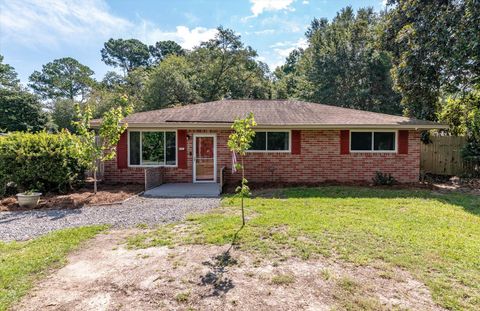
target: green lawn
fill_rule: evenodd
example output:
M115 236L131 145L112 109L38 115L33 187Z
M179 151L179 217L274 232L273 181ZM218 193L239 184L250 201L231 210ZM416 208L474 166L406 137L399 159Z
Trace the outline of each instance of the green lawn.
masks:
M303 258L319 256L335 256L347 261L363 265L383 263L387 266L404 268L429 287L435 301L446 308L460 310L473 310L480 306L480 197L462 194L436 194L429 191L396 190L344 187L325 187L321 188L294 188L276 192L273 197L258 197L247 200L247 224L238 234L236 242L241 249L261 253L264 258L296 256ZM133 237L129 242L132 247L146 247L154 245L173 245L177 243L229 244L240 227L239 201L224 197L223 207L206 214L192 215L186 224L164 226L155 231Z
M77 248L81 242L93 237L98 233L106 228L105 226L93 226L62 230L53 232L42 237L24 242L0 242L0 310L6 310L15 302L19 300L32 286L34 281L46 273L49 269L59 267L65 263L66 255L71 251Z

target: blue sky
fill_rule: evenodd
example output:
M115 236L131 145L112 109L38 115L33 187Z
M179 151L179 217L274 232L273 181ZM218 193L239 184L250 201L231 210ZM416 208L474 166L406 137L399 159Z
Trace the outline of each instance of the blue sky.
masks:
M356 9L369 6L379 11L383 6L382 0L229 0L184 0L178 1L150 0L8 0L0 0L0 54L5 56L5 62L14 66L22 82L26 83L30 74L35 70L40 70L42 65L54 59L68 56L75 58L95 71L95 77L100 80L107 70L113 70L101 61L100 51L104 42L110 38L136 38L148 44L163 40L174 40L186 48L191 48L215 35L215 28L220 25L234 29L242 38L243 42L257 50L260 60L266 62L272 68L283 63L284 59L293 48L305 45L304 33L313 17L325 17L331 20L341 8L349 5Z

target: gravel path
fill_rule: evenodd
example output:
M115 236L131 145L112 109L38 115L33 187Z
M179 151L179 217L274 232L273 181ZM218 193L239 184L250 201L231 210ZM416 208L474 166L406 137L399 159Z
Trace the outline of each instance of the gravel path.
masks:
M204 212L219 205L220 199L216 198L187 198L177 199L136 197L122 204L105 206L87 207L76 209L48 210L15 212L0 212L0 240L23 240L38 236L54 230L65 228L99 224L108 224L118 227L126 227L133 226L137 224L146 224L151 225L182 220L186 214L194 212Z

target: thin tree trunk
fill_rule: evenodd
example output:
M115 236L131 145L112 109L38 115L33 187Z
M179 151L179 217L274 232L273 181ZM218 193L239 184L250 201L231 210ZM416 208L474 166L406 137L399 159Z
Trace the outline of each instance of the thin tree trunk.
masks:
M93 171L94 183L94 194L97 194L97 171L99 162L98 158L97 160L96 158L94 163L95 163Z
M94 194L97 194L97 169L95 168L93 173L94 179Z
M244 169L244 161L243 156L241 156L242 168L242 183L241 202L242 220L242 228L245 224L244 206L244 195L243 191L244 185L245 176Z

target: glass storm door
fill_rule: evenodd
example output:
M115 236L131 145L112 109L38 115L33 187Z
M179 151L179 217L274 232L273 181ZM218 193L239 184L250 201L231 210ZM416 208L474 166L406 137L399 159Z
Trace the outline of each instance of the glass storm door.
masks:
M216 152L215 148L216 148L215 136L211 135L195 135L194 140L194 182L215 182L216 177L215 170L216 163L215 162Z

